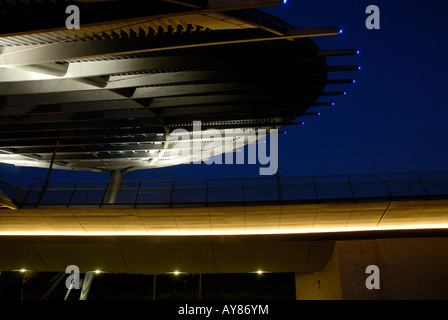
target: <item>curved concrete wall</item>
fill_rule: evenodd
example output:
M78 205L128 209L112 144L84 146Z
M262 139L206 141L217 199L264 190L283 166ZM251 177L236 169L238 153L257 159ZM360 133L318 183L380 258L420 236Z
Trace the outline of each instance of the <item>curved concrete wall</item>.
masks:
M296 274L296 291L297 299L312 300L318 299L371 300L444 300L448 299L448 237L417 237L343 240L336 242L333 256L327 266L320 271L308 274ZM366 272L366 268L371 265L377 266L377 288L367 288L366 282L372 271Z
M0 237L0 270L7 271L23 269L37 271L64 271L68 265L77 265L81 272L100 270L107 272L140 273L163 273L177 271L191 273L243 273L261 270L271 272L312 272L322 269L328 262L334 249L334 241L299 241L289 236L189 236L181 237L159 236L108 236L39 236L19 237Z

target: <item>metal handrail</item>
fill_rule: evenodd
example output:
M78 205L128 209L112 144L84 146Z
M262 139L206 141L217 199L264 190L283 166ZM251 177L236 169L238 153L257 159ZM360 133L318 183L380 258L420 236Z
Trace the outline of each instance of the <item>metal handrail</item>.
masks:
M429 172L414 172L392 173L377 173L379 174L371 173L364 174L336 175L330 175L308 176L288 176L280 177L280 179L292 179L305 178L309 179L316 178L323 178L332 177L330 178L345 177L343 178L351 177L374 176L378 177L392 175L398 176L399 175L410 175L433 174L446 174L447 178L440 178L422 179L425 180L444 180L448 179L448 175L448 171L431 171ZM239 178L224 178L206 179L208 178L200 179L178 179L174 180L177 182L190 181L188 182L199 181L226 181L230 180L239 181L256 180L277 179L274 175L269 177L261 177ZM99 180L97 181L53 181L49 183L52 183L94 183L106 183L109 181ZM172 179L160 179L156 180L126 180L126 182L168 182L172 182ZM392 181L408 181L413 179L395 179ZM368 180L366 181L353 181L356 182L369 182ZM33 184L38 183L44 183L42 182L33 182Z
M5 184L10 188L14 189L14 194L15 198L12 200L14 200L19 203L21 200L21 195L22 189L6 180L2 179L0 179L1 184ZM4 188L3 186L0 186L0 190ZM8 193L8 194L10 197L14 195ZM3 189L2 191L5 193L6 193Z
M314 176L241 178L176 180L125 180L118 189L119 195L118 203L138 205L138 204L165 203L171 205L175 203L198 203L227 202L238 201L242 202L265 201L311 200L320 201L326 199L351 199L355 201L361 198L423 197L438 196L448 196L448 172L428 172L420 173L371 174L353 175ZM65 195L66 201L62 195L54 198L61 199L59 204L73 205L82 204L98 204L103 205L102 195L106 189L107 181L90 181L64 182L50 182L45 194L51 198L51 194ZM36 181L27 192L27 196L24 202L30 205L33 201L33 194L42 190ZM43 197L42 204L55 204L54 200ZM85 200L76 200L76 195L85 195ZM310 195L302 195L305 188ZM164 199L151 199L162 195ZM62 183L68 187L58 188ZM100 182L103 187L97 187ZM310 182L299 181L305 179ZM229 181L235 181L229 185Z

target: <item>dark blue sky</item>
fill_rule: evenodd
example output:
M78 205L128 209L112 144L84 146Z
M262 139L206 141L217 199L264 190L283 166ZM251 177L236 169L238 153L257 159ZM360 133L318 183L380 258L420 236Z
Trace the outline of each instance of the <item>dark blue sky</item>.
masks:
M321 112L321 116L301 118L307 125L286 127L287 135L279 135L279 157L280 173L287 172L286 176L301 175L354 174L368 173L430 171L448 171L448 138L447 134L448 110L445 96L448 89L447 72L448 37L447 4L442 0L418 1L371 1L289 0L285 6L263 9L297 27L340 27L344 32L337 36L312 38L323 49L336 49L353 48L361 50L359 56L335 57L327 59L329 65L358 64L363 68L359 71L329 74L329 78L356 78L356 84L329 85L326 90L346 90L348 95L322 98L318 101L335 101L335 107L313 107L311 111ZM126 179L176 179L248 177L258 176L259 165L191 165L137 171L126 175ZM31 182L46 179L46 169L23 168L0 164L0 177L23 187L29 186ZM51 181L66 180L107 180L107 175L81 172L53 170ZM380 30L369 30L365 27L366 7L373 4L380 8Z

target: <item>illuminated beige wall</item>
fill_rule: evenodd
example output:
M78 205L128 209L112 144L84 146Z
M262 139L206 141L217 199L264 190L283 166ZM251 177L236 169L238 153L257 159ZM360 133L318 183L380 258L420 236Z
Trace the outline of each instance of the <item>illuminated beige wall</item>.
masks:
M353 240L337 241L333 255L329 263L322 271L303 275L296 275L296 293L297 299L341 299L348 300L361 299L365 300L384 299L448 299L448 237L438 237L436 238L400 238L361 240ZM366 274L366 268L370 265L376 265L379 269L379 289L367 289L365 283L370 274ZM320 280L321 290L319 288L317 280Z
M127 208L63 207L53 206L13 210L2 210L0 217L0 236L50 236L63 236L97 235L106 236L129 235L143 236L160 235L232 235L255 234L297 234L366 231L433 229L448 229L448 200L421 200L419 201L391 201L340 203L284 205L212 207L176 208Z

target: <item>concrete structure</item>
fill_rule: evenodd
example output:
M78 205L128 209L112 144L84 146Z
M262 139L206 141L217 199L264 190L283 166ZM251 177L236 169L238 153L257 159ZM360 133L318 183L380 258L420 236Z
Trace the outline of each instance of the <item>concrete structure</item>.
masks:
M68 265L77 265L83 272L98 270L108 273L143 273L166 274L177 272L193 274L252 273L257 272L296 273L296 299L423 299L446 298L448 252L447 247L448 205L446 183L442 173L406 174L420 179L393 179L380 181L383 192L375 186L376 176L346 177L344 183L336 184L337 177L287 177L280 183L273 177L270 185L259 185L266 193L264 202L259 196L260 192L244 193L245 201L238 205L227 194L237 197L232 179L224 181L226 188L211 179L207 181L206 202L177 202L171 197L165 197L166 203L134 203L133 196L130 203L121 202L109 203L108 196L96 195L104 203L84 204L73 196L75 188L55 189L55 184L49 186L46 192L53 196L44 197L37 208L33 205L31 193L26 190L18 193L28 194L17 210L2 210L0 217L0 256L9 258L0 260L0 269L4 271L63 272ZM365 284L367 277L366 268L372 264L379 268L380 289L368 289ZM188 197L193 201L204 193L196 181L183 181L181 189L190 190ZM103 195L113 194L119 201L121 193L129 191L129 186L121 185L112 191L111 183L104 183ZM159 181L151 193L160 195L159 190L171 195L177 191L174 186L165 190L163 181ZM98 190L97 183L91 183L90 189L77 190L84 193ZM315 184L291 184L291 181L320 181ZM54 203L53 198L68 199L68 203ZM212 197L214 188L218 188L220 198ZM342 197L345 191L353 197ZM252 180L251 187L257 190L257 186ZM305 194L314 195L308 199L303 198Z
M334 253L328 264L324 269L314 273L296 275L296 292L298 300L341 300L380 300L395 299L406 300L425 300L432 299L439 300L448 298L448 276L446 272L448 268L448 237L437 237L385 238L363 240L355 239L336 242ZM369 265L377 265L379 272L379 289L368 289L365 283L370 274L365 271Z
M310 37L339 35L340 28L297 28L253 8L268 5L281 5L283 1L152 0L149 12L133 1L74 1L81 11L81 29L67 29L63 24L68 1L2 1L0 45L0 162L15 165L50 168L44 185L28 190L2 189L13 201L1 198L0 225L0 271L64 272L68 265L77 265L84 272L165 273L178 272L199 273L295 272L297 299L408 298L412 291L428 298L446 298L446 269L447 191L433 178L388 182L384 177L371 181L354 181L347 177L340 183L299 182L283 184L277 176L273 184L231 186L238 196L224 193L222 186L210 185L181 189L176 184L149 186L141 182L130 186L122 181L122 175L133 170L160 167L192 162L192 150L213 150L215 155L238 148L236 141L259 129L279 129L288 125L302 125L295 118L316 115L310 108L331 106L332 102L316 102L322 96L343 95L344 91L326 90L327 85L353 83L353 78L328 79L328 72L359 70L357 65L328 66L326 56L357 55L357 49L320 49ZM83 187L80 181L69 187L54 187L49 180L52 169L86 170L110 174L110 180L100 187ZM201 120L203 130L216 129L221 136L213 140L222 143L230 136L230 148L226 151L210 145L211 138L196 137L192 132L194 120ZM365 266L377 264L381 271L381 290L367 292L365 288ZM424 281L409 281L415 273L428 275ZM328 186L341 187L328 197ZM415 254L429 261L415 263ZM435 282L435 289L430 291L424 285ZM374 191L374 196L362 196L366 190ZM186 129L182 134L174 131L179 128ZM179 153L186 148L189 155Z
M193 157L192 150L207 150L214 155L234 151L244 134L259 129L278 129L287 125L301 125L302 121L292 122L296 117L318 115L307 111L312 106L332 106L331 102L315 102L321 96L343 95L344 91L324 90L326 85L352 83L353 79L327 79L327 73L358 69L357 65L343 66L327 66L326 56L356 55L357 50L321 50L309 37L339 35L338 27L298 29L253 7L270 5L281 5L283 1L152 1L143 9L140 3L128 5L127 1L75 1L83 17L79 29L68 29L59 23L69 16L64 12L68 1L32 1L7 2L0 15L3 26L0 37L0 162L16 165L48 168L52 162L54 169L83 170L107 173L119 170L122 174L136 169L153 168L204 160L210 156ZM230 140L225 150L210 144L210 138L192 135L193 121L201 120L201 133L210 128ZM213 142L225 142L224 137L214 137ZM40 12L39 19L30 16L30 12ZM183 134L174 131L181 128L186 130ZM181 153L186 147L188 154Z

